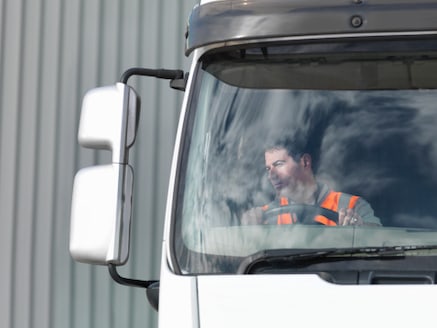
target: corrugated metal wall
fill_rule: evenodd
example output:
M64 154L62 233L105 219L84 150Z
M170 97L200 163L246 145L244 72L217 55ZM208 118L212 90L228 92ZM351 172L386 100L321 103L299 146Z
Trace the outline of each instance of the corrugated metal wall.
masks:
M68 252L69 224L71 193L74 174L79 168L107 161L107 155L79 148L76 141L77 128L82 96L89 88L116 83L123 70L133 66L142 66L154 68L188 68L188 60L183 57L185 22L195 0L0 0L0 248L1 252L0 287L0 327L152 327L157 325L157 314L150 309L143 290L119 286L110 279L106 268L74 263ZM168 83L150 79L132 80L142 95L142 115L133 163L136 173L134 225L131 258L127 266L120 270L123 274L140 279L159 277L160 243L171 154L182 94L168 88Z

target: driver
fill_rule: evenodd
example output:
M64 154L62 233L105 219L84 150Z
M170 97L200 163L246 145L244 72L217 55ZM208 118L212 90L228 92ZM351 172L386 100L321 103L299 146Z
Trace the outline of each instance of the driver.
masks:
M284 211L280 211L278 215L274 217L274 222L268 221L265 214L267 210L295 204L315 205L338 213L338 223L322 214L315 215L313 220L317 223L330 226L341 225L381 225L380 220L374 216L374 212L369 203L361 197L331 190L327 185L316 181L312 168L313 164L311 155L307 153L297 153L292 150L292 146L288 146L286 141L277 145L269 147L265 150L265 167L270 181L276 192L275 200L269 204L251 209L244 213L242 217L242 224L266 224L270 223L279 224L292 224L300 221L296 213L292 213Z

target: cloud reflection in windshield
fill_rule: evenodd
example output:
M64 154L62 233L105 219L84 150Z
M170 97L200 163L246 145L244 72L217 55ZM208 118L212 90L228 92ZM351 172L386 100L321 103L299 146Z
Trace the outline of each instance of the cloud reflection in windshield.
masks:
M417 180L435 179L437 174L434 170L437 153L435 124L437 116L434 111L435 93L431 91L306 91L261 90L257 91L237 89L233 94L226 90L226 97L219 94L211 104L212 115L208 128L211 134L207 171L208 187L202 192L203 202L209 193L214 204L222 208L220 218L232 216L229 225L238 223L241 208L261 205L272 197L272 189L263 173L263 147L271 140L287 134L304 143L309 142L313 155L318 161L318 177L335 189L364 196L377 204L381 209L389 224L398 224L406 206L396 206L398 202L403 202L413 193L424 195ZM431 213L413 213L418 216L425 217ZM386 202L382 199L395 191L397 195L389 195ZM432 184L425 189L435 191Z

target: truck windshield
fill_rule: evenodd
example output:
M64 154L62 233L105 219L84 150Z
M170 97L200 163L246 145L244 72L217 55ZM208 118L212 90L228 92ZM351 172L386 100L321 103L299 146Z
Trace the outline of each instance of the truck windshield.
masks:
M190 98L176 195L177 201L173 229L173 243L174 257L181 273L236 273L243 260L262 251L283 250L308 252L312 250L437 245L437 76L437 47L431 41L403 41L334 42L327 44L289 44L232 49L203 56L199 62ZM435 255L429 249L426 256Z

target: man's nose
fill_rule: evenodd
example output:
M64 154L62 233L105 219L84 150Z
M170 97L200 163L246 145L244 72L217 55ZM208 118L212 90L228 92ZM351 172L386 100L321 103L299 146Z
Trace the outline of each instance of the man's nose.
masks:
M277 176L276 170L274 167L272 168L268 171L268 176L270 179L278 177Z

